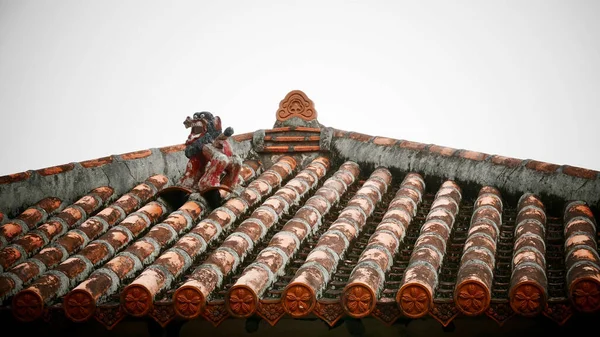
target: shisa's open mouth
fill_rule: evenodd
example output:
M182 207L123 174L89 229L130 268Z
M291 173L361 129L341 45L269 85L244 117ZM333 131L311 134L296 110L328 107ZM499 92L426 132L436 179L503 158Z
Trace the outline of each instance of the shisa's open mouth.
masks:
M197 134L202 134L207 132L207 129L208 121L207 121L203 119L194 119L192 126L192 133Z

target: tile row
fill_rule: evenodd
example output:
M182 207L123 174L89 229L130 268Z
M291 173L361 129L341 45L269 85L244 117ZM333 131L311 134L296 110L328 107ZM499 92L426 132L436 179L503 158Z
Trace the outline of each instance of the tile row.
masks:
M0 218L0 248L4 247L13 240L20 237L31 230L35 229L39 225L43 223L61 207L62 201L58 198L52 197L48 197L41 200L34 205L29 207L13 219L3 222Z
M148 220L147 215L152 213L153 204L144 206L136 212L131 213L146 203L167 185L168 179L162 175L157 175L151 177L144 182L136 186L118 199L93 216L87 219L79 225L56 237L54 241L42 249L36 254L20 263L16 264L5 272L0 275L0 300L2 301L11 296L36 279L45 272L54 268L76 252L88 245L91 241L96 239L111 229L112 231L104 236L112 236L120 228L114 229L117 224L124 225ZM104 244L108 247L109 243Z

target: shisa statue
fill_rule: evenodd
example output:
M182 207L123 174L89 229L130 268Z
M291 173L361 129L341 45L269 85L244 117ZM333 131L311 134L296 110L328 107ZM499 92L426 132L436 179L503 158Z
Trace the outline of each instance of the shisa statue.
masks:
M221 198L236 191L241 163L240 158L234 154L227 139L234 133L233 129L229 126L222 132L221 119L208 111L194 113L193 118L187 117L183 123L185 127L191 129L185 144L185 156L189 159L184 174L179 182L180 186L204 196L211 205L220 202Z

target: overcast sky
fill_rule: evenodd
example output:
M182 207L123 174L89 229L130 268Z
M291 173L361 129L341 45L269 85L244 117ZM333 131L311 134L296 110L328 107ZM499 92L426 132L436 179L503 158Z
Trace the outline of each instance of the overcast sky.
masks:
M600 1L306 1L50 1L0 0L0 175L185 142L188 132L181 122L195 111L209 110L222 118L224 126L232 126L237 134L272 128L279 102L292 89L302 89L314 102L322 124L340 129L515 157L600 170Z

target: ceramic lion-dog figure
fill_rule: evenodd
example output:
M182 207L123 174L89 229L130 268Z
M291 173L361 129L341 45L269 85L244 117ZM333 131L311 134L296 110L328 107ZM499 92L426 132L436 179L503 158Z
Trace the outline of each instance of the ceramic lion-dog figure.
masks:
M190 133L185 143L185 155L189 160L184 174L179 183L183 187L202 194L212 190L224 190L230 193L237 187L241 161L238 156L233 154L231 146L227 140L234 132L232 128L228 127L222 132L221 119L209 112L204 111L194 113L193 118L187 117L183 124L187 128L191 128Z

